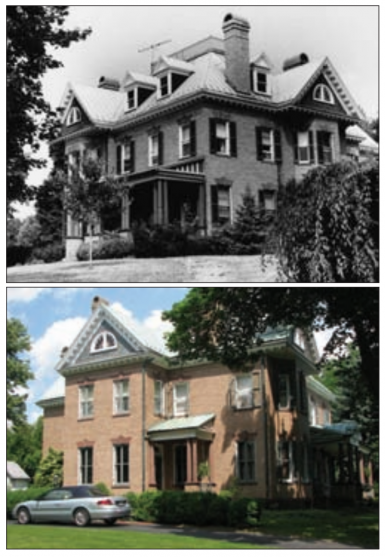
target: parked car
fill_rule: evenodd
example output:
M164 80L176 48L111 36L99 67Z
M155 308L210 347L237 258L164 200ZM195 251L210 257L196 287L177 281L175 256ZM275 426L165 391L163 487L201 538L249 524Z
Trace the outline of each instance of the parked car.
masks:
M88 525L92 520L102 520L109 525L114 524L118 518L128 517L130 513L130 506L125 498L120 496L105 496L97 487L83 485L81 486L71 486L52 489L36 499L20 503L13 509L12 514L19 524L27 524L31 522L72 522L81 527Z

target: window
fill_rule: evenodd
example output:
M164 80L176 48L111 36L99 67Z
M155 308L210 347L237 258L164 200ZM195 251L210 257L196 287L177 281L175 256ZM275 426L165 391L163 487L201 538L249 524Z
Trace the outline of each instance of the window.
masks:
M256 128L256 137L257 159L261 161L274 162L281 162L282 158L281 137L279 130L276 130L268 128Z
M304 332L300 329L296 328L294 334L294 343L303 350L305 350L306 342L306 338Z
M253 384L252 375L247 375L239 376L235 378L235 389L236 407L237 409L248 408L253 408Z
M252 441L237 442L237 471L238 479L242 482L250 482L256 480L256 443Z
M324 84L318 84L315 88L313 94L313 99L317 101L329 104L334 104L334 98L333 94L328 86Z
M160 78L160 97L164 97L170 94L171 90L170 89L170 80L171 74L166 74Z
M127 444L114 445L114 479L113 477L114 484L129 484L129 445Z
M113 382L114 400L114 414L125 413L129 412L129 382L126 378L126 380L121 380Z
M295 162L299 164L309 164L314 163L314 145L313 132L310 130L305 132L297 132L295 140Z
M186 445L176 445L174 451L174 462L175 484L177 485L184 484L187 479L187 449Z
M210 152L213 154L230 156L237 157L236 123L224 120L210 119Z
M297 477L297 444L295 441L283 440L278 441L277 454L278 476L281 481L288 482L294 481Z
M158 132L149 136L149 166L155 166L163 164L162 158L163 148L163 136L162 132Z
M278 403L279 409L290 409L291 403L290 380L289 374L279 374L279 381L278 388L279 386L278 399Z
M72 107L70 111L69 112L67 119L67 126L70 126L81 121L81 112L79 108L77 107Z
M91 346L91 353L112 350L117 348L117 342L115 337L112 333L104 331L98 334L95 338Z
M88 386L83 386L79 388L79 419L93 417L94 413L94 385L86 385Z
M221 225L226 224L231 222L230 187L228 186L212 186L211 191L212 217L212 221L214 225Z
M154 383L154 414L157 415L163 415L164 413L164 386L162 381L156 380Z
M317 425L317 407L316 402L312 396L309 398L310 416L310 425Z
M186 157L195 156L196 152L196 143L195 122L193 121L179 126L179 157L182 158Z
M322 404L323 423L323 425L326 425L331 423L330 415L330 411L328 407L324 404Z
M254 70L253 74L254 78L254 91L258 93L266 94L270 93L269 89L268 76L267 72L260 71Z
M126 102L126 110L132 110L137 107L137 90L136 88L127 91Z
M131 173L135 171L135 141L131 140L121 144L117 144L116 157L116 166L117 174L127 173Z
M266 190L260 190L259 193L259 202L260 208L267 212L267 213L271 213L275 211L276 209L276 191L274 190L264 189Z
M79 476L80 484L93 484L93 447L88 447L79 449L80 457L80 465Z
M174 385L174 416L183 416L188 414L189 406L189 394L188 383L178 383Z
M333 137L332 133L325 131L317 131L317 141L318 163L321 164L329 164L333 163Z

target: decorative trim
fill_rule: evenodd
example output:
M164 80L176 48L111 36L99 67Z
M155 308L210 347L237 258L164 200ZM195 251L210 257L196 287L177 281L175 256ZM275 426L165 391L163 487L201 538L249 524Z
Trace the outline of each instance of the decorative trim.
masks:
M95 441L90 441L86 439L85 439L82 441L77 442L77 448L83 448L94 447L95 443Z

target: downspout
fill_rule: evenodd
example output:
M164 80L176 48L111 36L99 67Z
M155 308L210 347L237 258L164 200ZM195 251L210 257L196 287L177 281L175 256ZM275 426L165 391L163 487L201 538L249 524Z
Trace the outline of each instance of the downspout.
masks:
M151 358L145 358L142 363L142 367L141 371L142 377L142 492L146 491L146 402L146 364L152 363L153 359Z
M270 496L270 485L269 462L269 445L268 440L267 407L266 402L265 379L265 355L266 354L262 353L261 360L261 377L262 399L262 411L264 435L265 455L265 473L266 495L266 501L268 501Z

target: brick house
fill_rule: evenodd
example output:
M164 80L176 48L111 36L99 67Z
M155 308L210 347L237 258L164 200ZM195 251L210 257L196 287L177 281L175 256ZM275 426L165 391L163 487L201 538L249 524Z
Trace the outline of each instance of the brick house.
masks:
M160 347L155 347L132 332L124 313L113 308L103 299L94 297L91 316L71 346L63 350L57 370L61 377L38 403L44 410L44 453L51 447L64 451L64 484L75 484L103 482L116 493L151 489L213 490L218 492L236 485L244 494L274 501L309 501L316 495L323 500L335 496L352 500L361 496L364 479L364 456L353 424L331 425L331 405L335 396L311 376L316 372L317 349L313 340L294 328L267 331L262 337L262 344L256 348L257 362L247 370L231 370L219 364L205 361L175 366Z
M216 227L231 222L246 190L250 190L261 207L274 211L278 186L293 177L299 178L315 165L328 164L348 155L345 130L361 121L362 113L329 58L311 61L305 53L286 60L282 69L275 68L265 53L250 57L249 40L250 24L244 19L229 13L223 19L223 39L211 36L168 56L162 56L152 64L151 76L128 71L121 81L103 75L97 87L68 84L62 100L62 134L52 144L63 145L70 169L78 168L85 157L94 157L101 161L105 173L118 177L129 192L123 198L121 210L112 215L103 215L98 231L113 230L128 236L134 223L144 222L158 224L194 219L203 234L210 234ZM68 215L66 230L67 259L73 257L86 232L83 226Z

